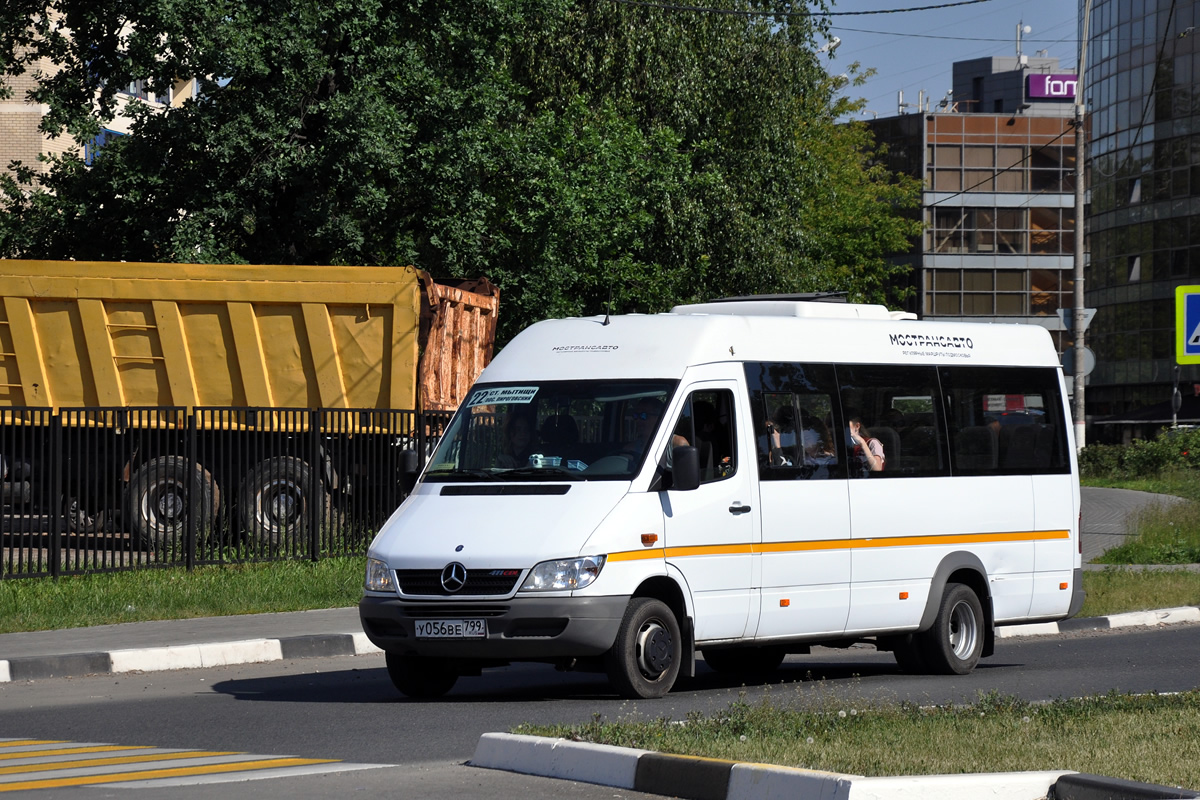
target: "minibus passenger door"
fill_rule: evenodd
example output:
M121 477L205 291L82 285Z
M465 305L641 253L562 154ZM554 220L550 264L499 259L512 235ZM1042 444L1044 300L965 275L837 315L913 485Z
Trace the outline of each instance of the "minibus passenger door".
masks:
M700 461L700 486L685 492L669 488L660 494L665 524L667 562L682 574L693 598L696 641L738 638L754 632L746 630L754 599L755 617L757 613L752 547L758 528L758 511L751 482L752 458L743 437L737 435L741 416L735 412L736 381L711 381L689 387L682 405L676 409L665 447L670 447L677 435L697 449Z

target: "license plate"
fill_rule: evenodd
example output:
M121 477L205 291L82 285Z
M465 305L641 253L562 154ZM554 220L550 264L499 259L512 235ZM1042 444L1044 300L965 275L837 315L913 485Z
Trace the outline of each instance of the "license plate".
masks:
M418 620L415 624L415 634L417 638L484 638L487 634L486 621L482 619L443 619L441 620Z

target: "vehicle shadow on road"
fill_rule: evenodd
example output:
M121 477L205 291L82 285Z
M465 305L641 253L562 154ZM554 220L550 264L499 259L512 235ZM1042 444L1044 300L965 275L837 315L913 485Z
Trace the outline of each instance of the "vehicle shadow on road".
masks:
M296 703L435 704L588 701L619 704L629 702L617 696L603 674L586 672L561 672L546 664L516 664L484 671L481 677L462 677L448 695L436 699L406 698L393 687L385 668L354 668L337 671L230 680L214 683L212 690L244 701ZM766 676L738 676L718 673L699 660L695 677L681 677L668 697L739 692L754 696L771 694L778 698L781 690L799 694L853 692L865 682L903 683L905 696L911 695L914 684L945 681L947 676L905 675L890 657L873 653L866 656L840 658L833 654L814 659L807 656L791 657L778 669ZM978 666L977 672L1014 665L989 663ZM661 701L645 700L649 707ZM878 685L871 692L878 695Z

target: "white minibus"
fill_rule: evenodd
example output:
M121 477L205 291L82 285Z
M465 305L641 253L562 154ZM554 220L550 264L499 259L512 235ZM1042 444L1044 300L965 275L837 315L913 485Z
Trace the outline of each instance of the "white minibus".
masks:
M995 626L1062 619L1077 613L1083 602L1077 468L1061 367L1047 330L1037 326L924 321L878 306L767 297L681 306L663 314L547 320L523 330L486 368L451 421L413 490L370 545L360 616L367 637L383 651L396 689L414 697L440 697L461 677L522 660L604 672L622 697L664 696L680 674L695 675L697 650L710 668L742 677L766 676L788 655L867 641L893 654L903 671L964 674L993 651Z

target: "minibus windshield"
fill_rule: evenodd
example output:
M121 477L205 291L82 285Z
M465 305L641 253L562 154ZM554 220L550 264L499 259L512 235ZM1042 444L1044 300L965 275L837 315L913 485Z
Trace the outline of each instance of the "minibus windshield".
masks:
M496 481L629 480L639 471L661 421L662 413L678 383L673 380L577 380L474 385L438 444L424 477L429 481Z

